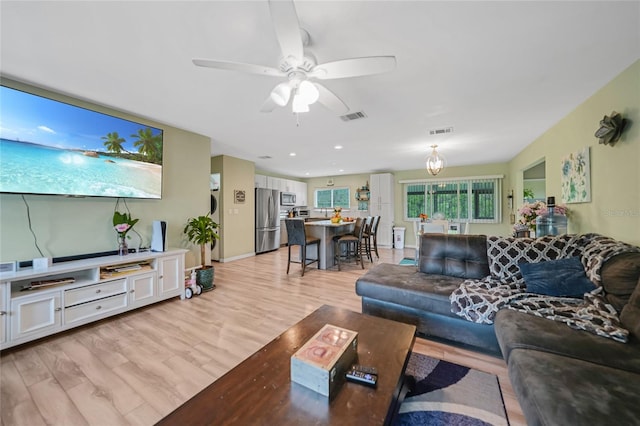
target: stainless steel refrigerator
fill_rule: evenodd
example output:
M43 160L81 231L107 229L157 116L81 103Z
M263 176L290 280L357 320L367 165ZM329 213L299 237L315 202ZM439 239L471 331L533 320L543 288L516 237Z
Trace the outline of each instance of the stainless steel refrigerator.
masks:
M278 249L280 244L280 229L279 206L279 190L255 188L255 205L256 209L255 214L256 221L255 248L256 253L260 253L273 250Z

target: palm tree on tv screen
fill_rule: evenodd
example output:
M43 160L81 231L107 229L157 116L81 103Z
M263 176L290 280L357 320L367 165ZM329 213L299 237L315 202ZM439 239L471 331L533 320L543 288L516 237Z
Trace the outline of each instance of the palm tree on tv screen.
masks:
M162 142L161 135L153 135L151 128L148 127L144 129L139 129L137 133L130 136L139 139L134 142L134 146L138 148L139 153L145 155L150 162L159 163L162 157L162 153L161 146Z
M123 152L129 152L125 149L124 149L122 144L127 141L125 139L119 136L118 132L111 132L104 136L100 138L105 140L104 145L107 149L109 151L114 153L119 154Z

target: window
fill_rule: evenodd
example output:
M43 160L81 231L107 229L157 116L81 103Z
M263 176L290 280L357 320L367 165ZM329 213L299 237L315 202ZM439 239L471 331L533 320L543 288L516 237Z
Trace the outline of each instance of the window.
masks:
M448 221L498 223L502 220L500 205L502 176L453 179L448 179L440 181L408 181L404 182L405 210L405 220L417 219L421 213L425 213L431 218L437 213L441 213Z
M346 209L349 208L350 196L350 188L333 188L329 189L315 189L315 199L314 208L328 208L341 207Z

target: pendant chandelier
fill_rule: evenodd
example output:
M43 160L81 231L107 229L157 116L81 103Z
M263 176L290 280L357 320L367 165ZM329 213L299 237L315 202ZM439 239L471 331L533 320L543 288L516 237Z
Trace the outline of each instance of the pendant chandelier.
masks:
M435 176L441 172L444 168L445 162L443 157L438 153L436 149L438 145L431 145L431 148L433 148L431 155L427 157L426 162L426 168L429 174Z

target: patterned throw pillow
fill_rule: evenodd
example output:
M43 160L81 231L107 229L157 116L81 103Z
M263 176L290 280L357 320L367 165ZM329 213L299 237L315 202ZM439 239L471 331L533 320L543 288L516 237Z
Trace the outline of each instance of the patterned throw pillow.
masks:
M584 268L579 257L573 257L569 258L535 263L521 263L519 267L525 282L527 292L549 296L582 298L584 294L592 291L597 288L586 276Z
M572 236L567 234L558 236L547 236L534 239L528 238L520 238L491 236L487 237L487 250L490 272L493 277L509 282L520 280L522 277L518 264L523 263L534 263L544 261L553 260L564 257L568 243L572 240Z

